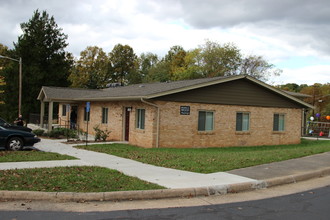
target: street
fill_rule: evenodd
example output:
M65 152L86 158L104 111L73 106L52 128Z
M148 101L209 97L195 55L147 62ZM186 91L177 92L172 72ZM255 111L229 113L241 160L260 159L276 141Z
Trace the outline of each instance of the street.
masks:
M2 205L7 203L0 203L0 219L7 220L34 219L32 220L45 219L80 219L78 220L91 219L288 219L292 220L317 219L329 219L330 211L329 207L330 201L330 177L321 178L274 188L263 191L261 190L250 192L214 197L196 198L181 200L187 205L180 205L176 199L172 200L172 208L153 208L151 206L157 207L157 203L163 203L163 200L135 201L136 204L140 204L137 209L132 209L127 205L127 210L124 210L125 207L117 208L122 210L110 211L109 207L114 205L114 203L104 203L70 204L66 205L71 207L80 206L80 212L73 208L71 213L63 207L57 211L51 210L49 205L49 210L37 210L37 202L33 208L32 203L16 202L20 209L13 210L13 203L11 203L12 207L8 206L8 210ZM193 205L192 201L198 199L212 205ZM286 194L290 191L295 192L294 194L286 195L272 198L276 191L280 194ZM243 201L250 197L251 201L235 202L240 196ZM124 206L129 202L116 203ZM320 187L313 190L313 186ZM91 211L93 207L98 211ZM211 204L212 201L220 204ZM258 199L263 197L268 197L270 198ZM300 192L301 189L305 189L305 191ZM222 202L217 201L221 198Z

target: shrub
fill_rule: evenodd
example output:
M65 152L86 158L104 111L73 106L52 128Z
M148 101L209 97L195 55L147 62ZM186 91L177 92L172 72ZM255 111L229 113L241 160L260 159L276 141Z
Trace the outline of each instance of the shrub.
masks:
M58 138L63 137L76 138L77 136L76 132L77 131L66 128L56 128L54 129L48 133L48 136L52 138Z
M37 130L33 130L33 133L38 136L43 136L45 132L43 129L35 129Z
M106 141L109 136L109 134L112 132L107 130L108 129L103 130L99 128L99 125L98 125L93 128L95 132L95 141L102 140L102 141Z

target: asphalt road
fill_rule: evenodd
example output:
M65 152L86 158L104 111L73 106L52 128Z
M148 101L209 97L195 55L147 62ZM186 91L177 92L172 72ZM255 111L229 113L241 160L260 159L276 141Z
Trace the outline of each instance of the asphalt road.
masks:
M329 186L285 196L259 200L235 203L177 208L151 209L128 210L105 212L61 212L39 211L0 211L0 219L5 220L19 220L23 219L30 220L49 219L47 220L58 219L83 220L100 219L104 220L109 219L155 219L159 220L196 219L245 219L272 219L309 220L314 219L323 220L328 220L330 215L330 184Z

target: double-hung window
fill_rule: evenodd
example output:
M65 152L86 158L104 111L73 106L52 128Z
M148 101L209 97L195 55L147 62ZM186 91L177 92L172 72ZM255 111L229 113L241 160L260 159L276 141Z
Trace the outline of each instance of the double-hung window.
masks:
M198 120L198 131L213 131L214 127L214 112L212 111L199 111Z
M107 124L108 122L108 108L102 108L102 124Z
M87 112L87 108L85 106L84 111L84 121L90 121L90 112L91 111Z
M236 115L236 131L249 131L250 121L250 113L246 112L237 112Z
M284 131L285 129L285 114L276 114L278 113L274 114L273 125L273 131Z
M145 127L145 109L137 109L136 114L136 128L140 129L144 129Z

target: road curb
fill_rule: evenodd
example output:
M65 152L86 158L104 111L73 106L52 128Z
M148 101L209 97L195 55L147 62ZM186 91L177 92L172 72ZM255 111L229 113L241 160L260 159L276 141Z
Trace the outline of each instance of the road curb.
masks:
M261 189L282 185L289 184L330 175L330 167L318 170L297 174L272 178L264 180L234 184L192 188L170 189L152 190L130 191L105 192L93 193L60 192L48 192L26 191L0 191L0 199L5 200L42 200L66 202L104 201L138 200L174 198L185 198L203 196L222 195L230 193L236 193Z

